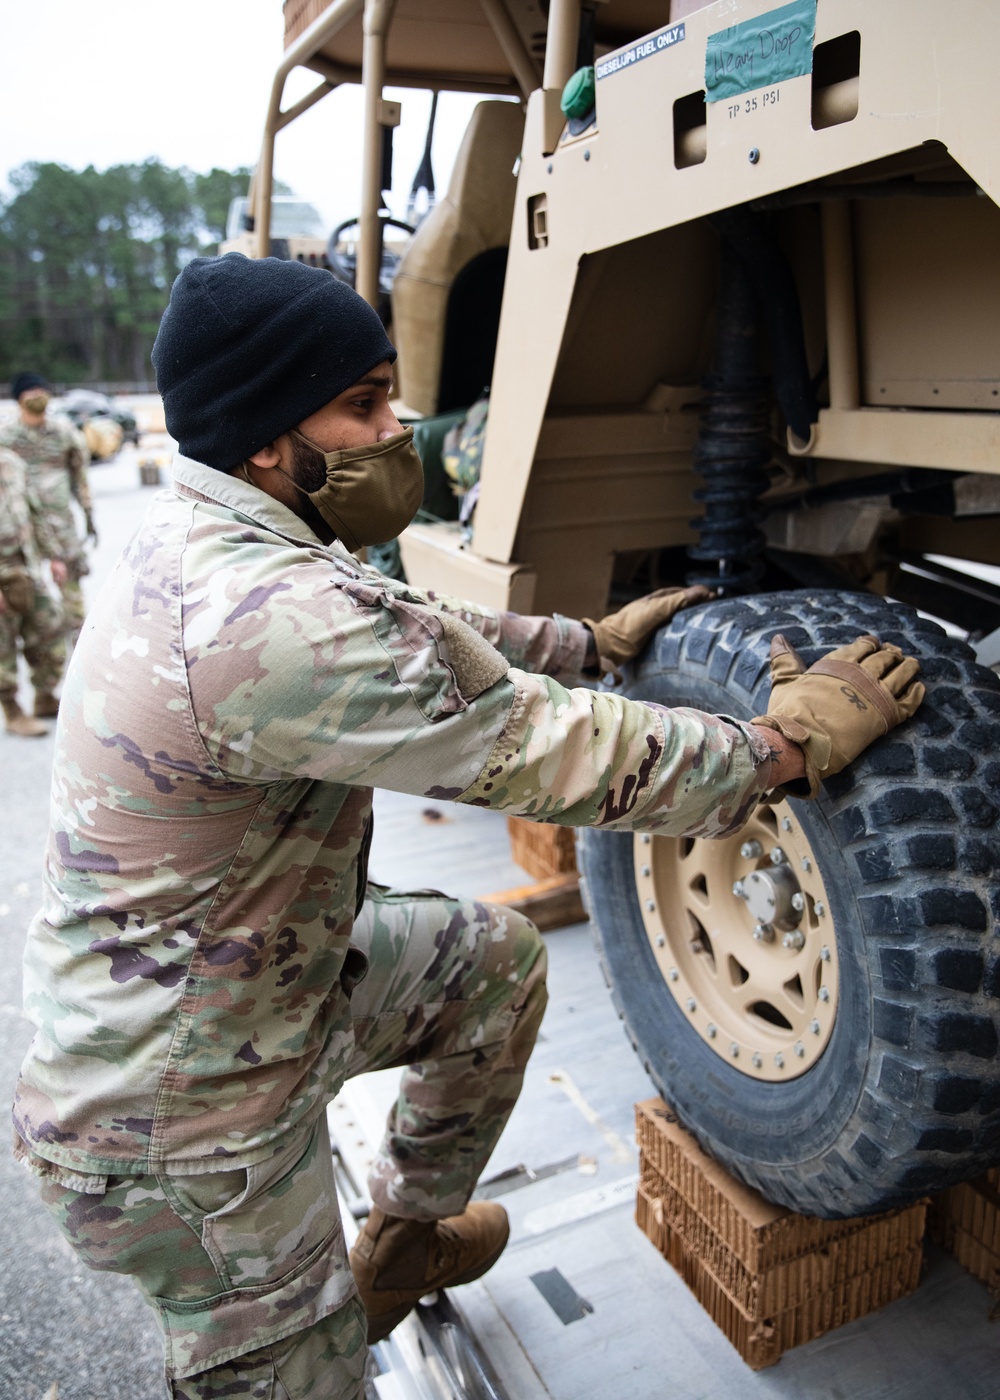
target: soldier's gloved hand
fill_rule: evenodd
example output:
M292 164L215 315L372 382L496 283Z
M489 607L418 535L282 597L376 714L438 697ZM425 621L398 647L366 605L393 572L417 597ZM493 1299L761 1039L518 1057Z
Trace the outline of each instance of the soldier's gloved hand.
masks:
M698 585L687 588L663 588L633 601L597 622L584 618L583 622L593 634L599 674L610 672L620 679L617 667L636 656L656 630L665 624L681 609L712 599L711 589Z
M98 536L94 522L92 511L86 511L85 515L86 531L87 537L96 549L98 542Z
M825 778L841 771L874 741L914 714L925 696L925 686L916 679L920 664L896 647L867 634L823 656L807 670L800 656L780 633L772 639L770 664L772 687L767 714L750 720L755 727L775 729L804 751L807 793L788 788L795 795L816 797Z
M35 585L28 570L20 567L15 567L6 571L0 579L0 592L7 607L14 613L26 615L32 611L35 601Z

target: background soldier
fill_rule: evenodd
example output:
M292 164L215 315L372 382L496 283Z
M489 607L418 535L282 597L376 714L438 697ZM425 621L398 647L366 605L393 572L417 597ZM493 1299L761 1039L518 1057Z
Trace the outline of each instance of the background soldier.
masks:
M75 498L83 511L88 538L96 543L92 504L86 470L90 455L83 435L66 418L46 412L52 392L45 378L35 373L21 373L12 382L12 396L18 401L20 418L0 429L0 444L16 452L25 463L29 506L37 521L36 530L51 541L46 553L53 560L52 573L62 595L64 625L69 650L73 648L83 623L85 610L80 580L90 569L72 512L71 499ZM56 715L59 704L51 692L36 698L36 715Z
M15 453L0 447L0 700L8 732L25 738L46 735L46 726L23 712L16 698L18 640L31 673L36 698L50 696L61 675L65 652L59 610L45 588L40 569L40 553L26 496L24 464Z
M425 594L359 563L352 551L396 537L421 504L422 466L390 406L394 352L375 311L331 274L291 260L194 259L176 281L153 353L168 426L184 453L94 609L69 671L58 732L44 906L28 934L24 1002L38 1029L17 1084L15 1153L39 1179L42 1199L85 1263L135 1277L164 1330L170 1393L179 1400L360 1400L368 1342L383 1338L425 1293L478 1278L508 1240L504 1207L469 1199L516 1098L545 1004L545 948L535 927L515 911L427 891L398 893L367 883L373 785L581 826L717 837L738 829L765 793L792 783L806 796L920 703L916 661L865 637L798 675L794 654L779 646L770 712L751 724L566 684L630 660L663 622L705 590L661 590L590 626L564 617L524 617ZM347 1264L324 1109L348 1076L388 1065L407 1066L369 1180L374 1205Z

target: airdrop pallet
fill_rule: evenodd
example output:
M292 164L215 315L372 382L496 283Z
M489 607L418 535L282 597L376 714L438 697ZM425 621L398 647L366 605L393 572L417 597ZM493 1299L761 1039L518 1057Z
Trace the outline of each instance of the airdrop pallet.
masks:
M640 1166L636 1219L641 1229L674 1268L750 1367L758 1370L776 1363L784 1352L915 1291L921 1273L926 1212L925 1202L874 1216L832 1221L799 1215L767 1202L759 1193L737 1181L703 1152L661 1098L636 1105Z

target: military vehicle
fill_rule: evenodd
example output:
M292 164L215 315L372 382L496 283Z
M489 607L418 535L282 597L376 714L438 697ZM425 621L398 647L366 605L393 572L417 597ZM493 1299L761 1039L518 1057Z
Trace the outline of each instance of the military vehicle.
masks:
M271 199L269 219L270 239L268 247L269 255L302 260L313 265L326 266L326 237L322 216L312 203L292 196L274 194ZM237 251L252 256L258 244L254 236L255 225L248 198L238 197L231 201L227 215L225 240L220 244L220 254Z
M1000 8L947 12L929 0L798 0L776 7L767 0L548 0L334 0L285 0L287 55L277 75L252 197L259 255L266 254L274 134L342 81L365 85L364 163L356 284L378 303L384 154L398 108L382 99L384 85L482 92L444 195L406 245L391 291L401 397L415 415L468 406L490 385L485 446L472 525L415 523L400 540L411 582L500 607L597 617L619 598L686 577L712 584L718 599L678 616L625 678L625 694L747 718L767 707L769 638L781 630L809 659L866 631L918 654L929 693L920 714L828 784L818 802L765 805L737 838L716 842L585 831L579 844L584 884L611 990L636 1049L665 1098L714 1156L772 1200L818 1216L869 1213L972 1176L1000 1158L999 686L1000 554L1000 176L992 151L1000 110ZM312 94L282 112L283 81L297 64L321 76Z
M55 406L83 432L93 462L111 461L116 455L124 441L138 445L139 435L136 418L130 410L102 393L86 389L73 389L63 396Z

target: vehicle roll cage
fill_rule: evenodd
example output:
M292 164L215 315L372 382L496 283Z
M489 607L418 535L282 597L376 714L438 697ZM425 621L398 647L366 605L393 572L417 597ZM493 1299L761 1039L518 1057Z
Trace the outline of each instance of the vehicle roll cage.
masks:
M509 69L509 76L462 71L443 60L439 71L431 73L387 65L388 39L399 0L333 0L288 48L274 75L259 159L250 187L249 206L256 257L266 257L269 251L275 135L343 83L360 84L364 90L362 186L357 268L357 289L373 307L379 298L381 176L383 128L394 124L381 99L385 85L440 91L468 92L520 97L523 101L539 86L553 95L553 107L574 69L582 0L550 0L543 71L541 75L503 0L469 0L469 7L485 16ZM361 15L363 39L361 66L336 62L322 52L325 45ZM322 82L286 110L281 106L287 79L294 68L303 66L321 75Z

